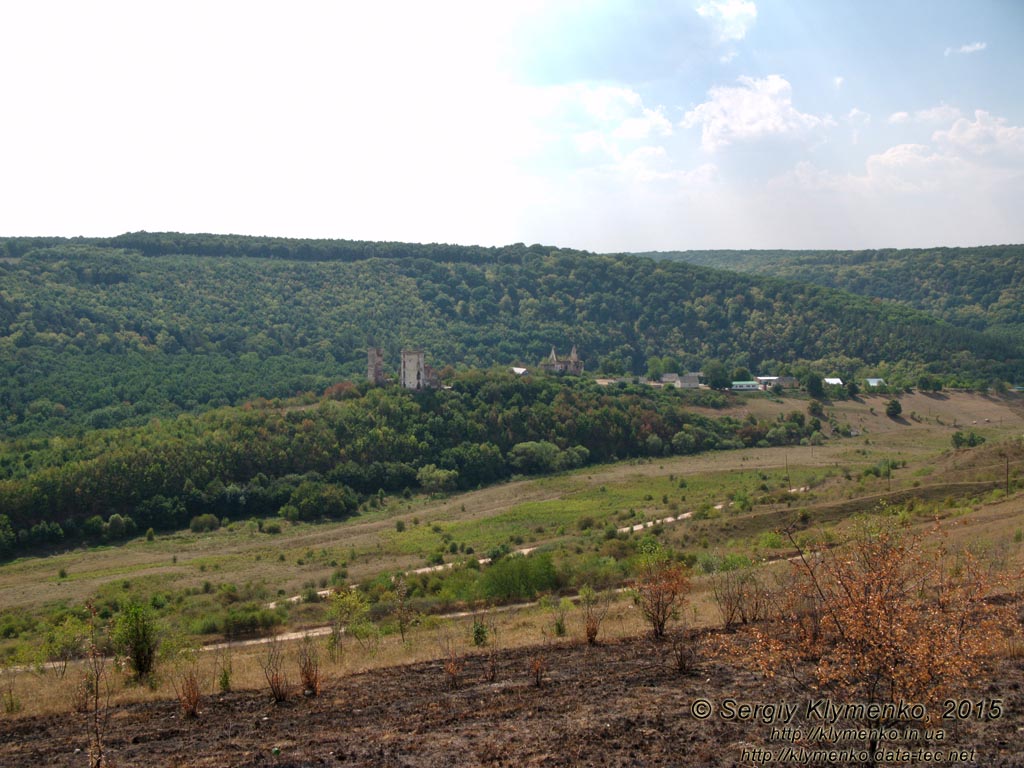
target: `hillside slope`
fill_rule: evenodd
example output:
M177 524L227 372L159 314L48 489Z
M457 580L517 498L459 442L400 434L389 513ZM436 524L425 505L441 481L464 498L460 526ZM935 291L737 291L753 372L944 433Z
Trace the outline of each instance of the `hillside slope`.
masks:
M85 428L144 423L152 417L323 388L337 379L364 375L366 346L382 346L394 373L401 347L421 346L434 366L534 365L555 345L564 353L575 343L590 372L642 373L651 357L670 356L681 369L697 369L711 360L773 372L816 361L829 371L852 376L863 368L905 373L908 381L924 370L946 377L947 384L988 385L993 379L1016 380L1024 370L1024 343L946 324L920 312L822 288L625 255L605 256L520 244L497 249L335 241L284 241L256 238L140 234L100 241L4 241L0 272L0 436L59 434Z
M973 248L891 249L860 251L713 251L669 252L643 254L650 257L758 275L798 280L870 297L892 300L929 313L958 326L1010 335L1019 341L1024 338L1024 245L1006 245Z

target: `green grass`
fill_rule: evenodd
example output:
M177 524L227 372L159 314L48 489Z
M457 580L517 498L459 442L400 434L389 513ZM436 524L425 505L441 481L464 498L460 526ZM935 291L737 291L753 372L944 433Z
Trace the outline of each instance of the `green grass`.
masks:
M1001 478L1002 464L976 452L948 456L951 416L895 427L884 416L871 417L866 404L842 403L837 416L865 433L813 448L758 449L596 466L557 476L510 483L447 498L395 497L346 521L320 524L282 522L280 535L261 534L250 521L235 521L218 531L199 535L186 531L102 547L10 562L0 566L0 603L20 620L11 624L18 636L0 640L0 648L37 641L39 629L17 629L47 622L92 600L150 599L159 593L160 615L169 625L192 632L211 616L221 617L229 605L221 591L233 585L240 595L232 604L254 607L328 583L343 569L351 582L367 583L379 574L418 567L443 547L445 561L483 557L496 546L537 547L553 552L556 562L579 568L619 568L630 559L635 541L653 535L695 563L701 558L759 559L784 556L791 545L779 532L792 524L800 538L827 536L853 514L878 514L876 500L891 490L911 489L921 498L912 506L895 505L888 513L908 525L925 525L934 515L960 515L966 523L989 506L1009 503L1000 491L929 489L949 481ZM434 604L453 604L472 592L473 573L458 571L427 576ZM1004 425L988 427L986 449L998 450L1000 436L1019 435L1024 419L1007 410ZM694 518L609 539L608 530L685 513L694 512ZM316 623L324 619L323 604L288 605L289 622ZM888 477L863 476L864 469L890 459L908 463ZM966 410L992 403L976 398L959 403L955 398L943 407ZM1002 537L1011 542L1021 525L1011 518ZM810 492L788 495L788 488L811 486ZM751 402L751 409L778 405ZM405 523L405 531L395 531L398 519Z

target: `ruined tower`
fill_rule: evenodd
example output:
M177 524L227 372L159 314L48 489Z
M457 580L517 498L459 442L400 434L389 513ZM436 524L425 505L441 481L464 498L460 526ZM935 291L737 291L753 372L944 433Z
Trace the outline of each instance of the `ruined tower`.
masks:
M438 373L425 363L425 353L421 350L412 350L402 349L401 354L401 364L400 383L403 388L416 391L438 388L440 384Z
M381 348L370 348L368 351L368 364L367 373L368 379L374 386L380 386L385 383L385 379L383 369L383 352Z

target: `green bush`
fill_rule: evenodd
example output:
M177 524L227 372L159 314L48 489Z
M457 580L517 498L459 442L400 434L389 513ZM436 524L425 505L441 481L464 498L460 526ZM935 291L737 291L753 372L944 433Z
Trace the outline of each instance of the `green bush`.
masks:
M155 669L156 657L159 646L159 635L155 615L147 605L131 602L124 607L115 620L112 632L112 640L118 653L124 656L137 679L142 680L148 679Z
M220 520L215 514L206 513L192 518L190 522L190 530L195 533L207 532L217 530L220 526Z
M503 558L490 566L481 576L480 588L485 598L499 600L517 600L534 599L539 592L554 591L558 586L558 579L550 553L540 553L528 556L516 555Z

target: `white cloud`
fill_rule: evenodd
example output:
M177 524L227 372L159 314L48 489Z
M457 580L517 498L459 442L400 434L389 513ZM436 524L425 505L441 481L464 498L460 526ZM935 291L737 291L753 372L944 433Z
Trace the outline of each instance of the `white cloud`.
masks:
M952 54L971 54L985 50L987 47L987 43L983 42L976 42L962 45L957 48L947 47L944 52L944 55L948 57Z
M851 135L851 142L858 145L860 141L860 128L867 125L871 122L871 115L863 111L856 107L854 107L846 114L845 121L853 127Z
M686 187L707 185L715 180L718 170L714 164L705 163L692 170L675 168L672 164L672 159L664 147L644 146L630 152L612 169L634 181L644 182L670 181Z
M912 122L917 123L949 123L960 118L962 114L959 109L945 104L941 104L932 108L916 111L912 113L905 111L896 112L890 115L887 122L894 125L904 124Z
M1024 160L1024 127L1009 125L1005 118L994 117L984 110L976 110L973 122L966 118L960 118L947 130L936 131L933 135L933 140L948 151L956 154L1005 161Z
M702 125L702 145L705 150L712 151L738 141L747 141L773 136L802 137L819 128L836 125L830 116L821 117L798 111L792 104L790 83L777 74L761 79L744 76L738 79L740 85L714 87L708 92L709 100L687 112L680 125L687 128Z
M892 147L882 153L869 156L866 162L866 176L858 180L863 186L872 191L885 190L906 193L940 190L947 187L952 180L965 178L968 170L962 162L945 154L935 152L927 146L918 144L905 144Z
M719 60L723 64L727 64L737 58L738 54L736 50L731 50L721 56Z
M613 132L614 137L628 139L645 139L654 134L665 136L672 135L672 124L660 109L654 110L643 108L641 114L625 118Z
M864 174L834 174L804 162L774 182L776 187L792 186L809 190L826 190L869 197L873 195L904 195L929 192L945 199L963 199L997 188L1017 191L1006 196L1020 198L1020 181L1024 176L1024 127L1010 125L1004 118L995 117L984 111L977 111L973 120L961 117L950 129L933 132L931 144L898 144L866 158Z
M841 89L845 82L845 78L842 76L837 76L833 78L833 84L836 89Z
M946 123L960 118L962 114L960 110L945 104L938 105L938 106L923 110L916 111L914 116L917 121L928 123Z
M702 17L710 20L715 27L721 41L742 40L757 18L757 8L755 3L749 0L711 0L697 7L697 13Z
M527 145L529 154L545 154L546 160L561 165L593 164L600 155L617 161L637 143L673 134L673 126L661 107L647 107L638 93L628 88L586 83L577 83L569 85L523 88L505 112L514 113L516 122L522 124L522 131L530 138L526 142L522 136L515 142L520 146ZM564 155L566 146L584 158Z

